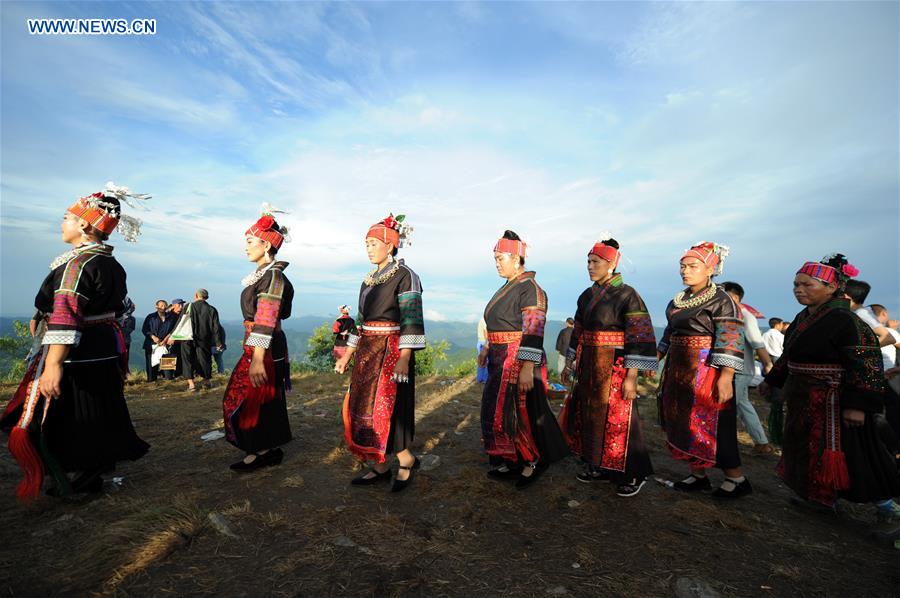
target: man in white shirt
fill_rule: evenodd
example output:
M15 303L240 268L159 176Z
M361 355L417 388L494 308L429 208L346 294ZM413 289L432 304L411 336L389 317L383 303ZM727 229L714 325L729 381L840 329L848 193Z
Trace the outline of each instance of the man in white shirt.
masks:
M879 341L881 347L894 344L893 338L882 323L879 322L873 311L863 305L871 289L869 284L861 280L851 279L846 284L844 296L850 301L850 308L858 317L871 327Z
M783 352L784 336L784 331L788 326L781 318L770 318L768 322L770 328L766 332L762 334L763 341L765 348L773 362L777 361Z
M754 353L759 357L763 365L763 374L768 373L774 364L765 347L764 342L754 315L741 304L744 294L744 290L737 282L724 282L722 287L741 309L743 317L743 332L745 340L744 361L743 371L734 375L735 393L735 400L737 413L754 443L754 454L771 454L773 449L767 437L758 415L749 398L749 387L755 371L755 364Z

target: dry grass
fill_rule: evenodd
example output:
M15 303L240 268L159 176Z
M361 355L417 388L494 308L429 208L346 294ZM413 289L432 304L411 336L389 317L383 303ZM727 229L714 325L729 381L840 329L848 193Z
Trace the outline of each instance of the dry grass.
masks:
M479 446L479 386L471 380L420 380L417 414L417 448L440 456L439 468L418 474L413 486L401 495L388 494L386 486L351 488L347 483L359 466L342 445L340 406L347 379L329 375L296 377L288 408L295 436L280 467L242 476L226 469L238 453L224 441L203 442L198 437L220 423L221 386L212 393L186 394L175 384L129 385L129 404L137 429L154 447L143 460L119 467L125 485L86 502L72 503L44 499L27 508L9 498L19 472L7 455L0 456L0 569L0 588L13 595L83 594L152 595L171 594L373 596L547 596L562 589L570 596L627 595L668 596L679 577L702 578L724 596L890 595L897 590L896 554L867 540L871 514L865 507L851 508L843 518L827 519L796 511L786 505L787 492L773 475L773 458L745 458L757 493L735 505L714 503L708 496L682 496L651 482L636 499L617 499L608 483L588 486L573 480L579 466L571 459L553 466L538 483L525 491L485 478L486 463ZM640 400L645 432L659 476L675 479L685 470L664 453L652 400ZM206 518L213 511L224 518L236 537L221 534ZM644 382L640 393L649 396L653 389ZM23 565L24 555L40 555Z

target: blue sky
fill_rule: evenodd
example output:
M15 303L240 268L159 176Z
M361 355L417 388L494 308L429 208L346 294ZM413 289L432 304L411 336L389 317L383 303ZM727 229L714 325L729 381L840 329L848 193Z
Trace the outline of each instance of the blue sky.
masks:
M58 238L58 218L74 198L100 189L108 179L154 195L139 245L131 247L113 235L118 257L128 270L130 294L144 314L158 296L170 299L206 286L224 318L238 318L239 281L251 268L242 255L243 234L265 200L290 211L295 240L281 251L297 291L295 314L329 315L342 303L355 304L360 280L369 267L362 247L365 229L388 212L405 213L416 229L413 246L402 253L422 277L428 318L474 320L499 284L490 249L506 227L519 232L531 245L529 264L549 294L551 318L565 318L587 283L584 255L602 230L614 232L631 264L624 267L626 279L641 292L659 326L667 300L679 290L678 257L692 242L709 238L732 247L724 278L744 284L748 302L771 316L791 317L799 310L790 293L793 274L802 262L837 250L847 254L874 288L870 299L900 313L898 3L338 3L2 3L1 242L0 315L25 315L51 258L65 250ZM156 18L156 36L30 36L26 18Z

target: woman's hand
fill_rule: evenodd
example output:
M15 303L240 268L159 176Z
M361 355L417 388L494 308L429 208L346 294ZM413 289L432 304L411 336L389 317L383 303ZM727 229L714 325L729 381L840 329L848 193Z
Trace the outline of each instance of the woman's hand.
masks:
M524 392L526 393L530 391L534 388L534 363L530 361L524 361L521 368L518 379L518 388L520 392Z
M716 384L718 395L718 402L720 405L725 403L733 398L733 380L734 372L733 368L727 367L722 367Z
M857 409L844 409L842 412L843 423L848 427L854 428L863 426L865 422L865 412Z
M570 383L574 369L574 363L567 360L563 369L560 375L560 380L562 384L567 385Z
M41 395L49 399L57 398L61 395L62 364L56 363L45 363L42 374L38 382L38 389Z
M265 349L261 347L254 347L254 350L249 371L249 377L253 387L259 387L263 385L267 382L267 376L264 363Z
M635 369L628 369L628 371L622 385L622 390L624 400L632 401L637 398L637 379L638 371Z
M479 368L487 367L488 356L489 352L489 348L486 344L480 352L477 357L477 364Z
M343 374L346 372L349 363L350 357L346 352L345 355L337 360L335 364L334 370L336 373Z
M406 349L401 350L399 359L394 367L391 379L396 383L409 383L409 363L412 350Z

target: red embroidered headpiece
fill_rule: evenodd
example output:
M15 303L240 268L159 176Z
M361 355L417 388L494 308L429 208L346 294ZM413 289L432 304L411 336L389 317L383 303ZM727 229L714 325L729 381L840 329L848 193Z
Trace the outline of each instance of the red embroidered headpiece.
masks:
M806 262L797 272L797 274L805 274L826 284L840 284L851 278L853 278L859 274L859 270L851 264L847 263L842 266L840 270L832 266L819 262Z
M277 226L275 219L270 215L263 215L257 222L247 229L245 235L254 236L263 240L271 243L272 247L279 250L285 239L285 236Z
M495 252L506 253L524 258L527 257L527 244L520 240L516 240L501 238L496 243L493 250Z
M404 223L405 215L399 215L394 217L392 213L383 220L372 225L366 234L366 238L374 238L398 248L404 247L410 245L410 239L413 228Z
M713 276L721 274L724 268L724 262L730 251L728 247L711 242L702 241L695 244L682 255L681 260L689 257L693 257L698 259L708 266L714 268Z
M610 263L614 271L617 268L621 255L618 249L609 245L607 245L602 241L595 244L589 252L588 255L594 255Z
M85 197L80 198L69 207L67 211L84 220L94 228L106 235L112 234L119 222L120 208L111 204L104 206L106 198L105 194L101 192L97 192Z
M132 193L127 187L119 186L112 182L108 182L104 191L98 192L80 198L66 210L89 224L94 228L108 237L117 227L125 240L134 243L140 234L141 220L121 213L123 204L136 209L143 202L150 199L152 195Z
M693 257L702 261L709 266L716 266L719 262L719 257L715 251L715 244L708 242L701 242L700 244L693 246L684 253L681 259L688 257Z

